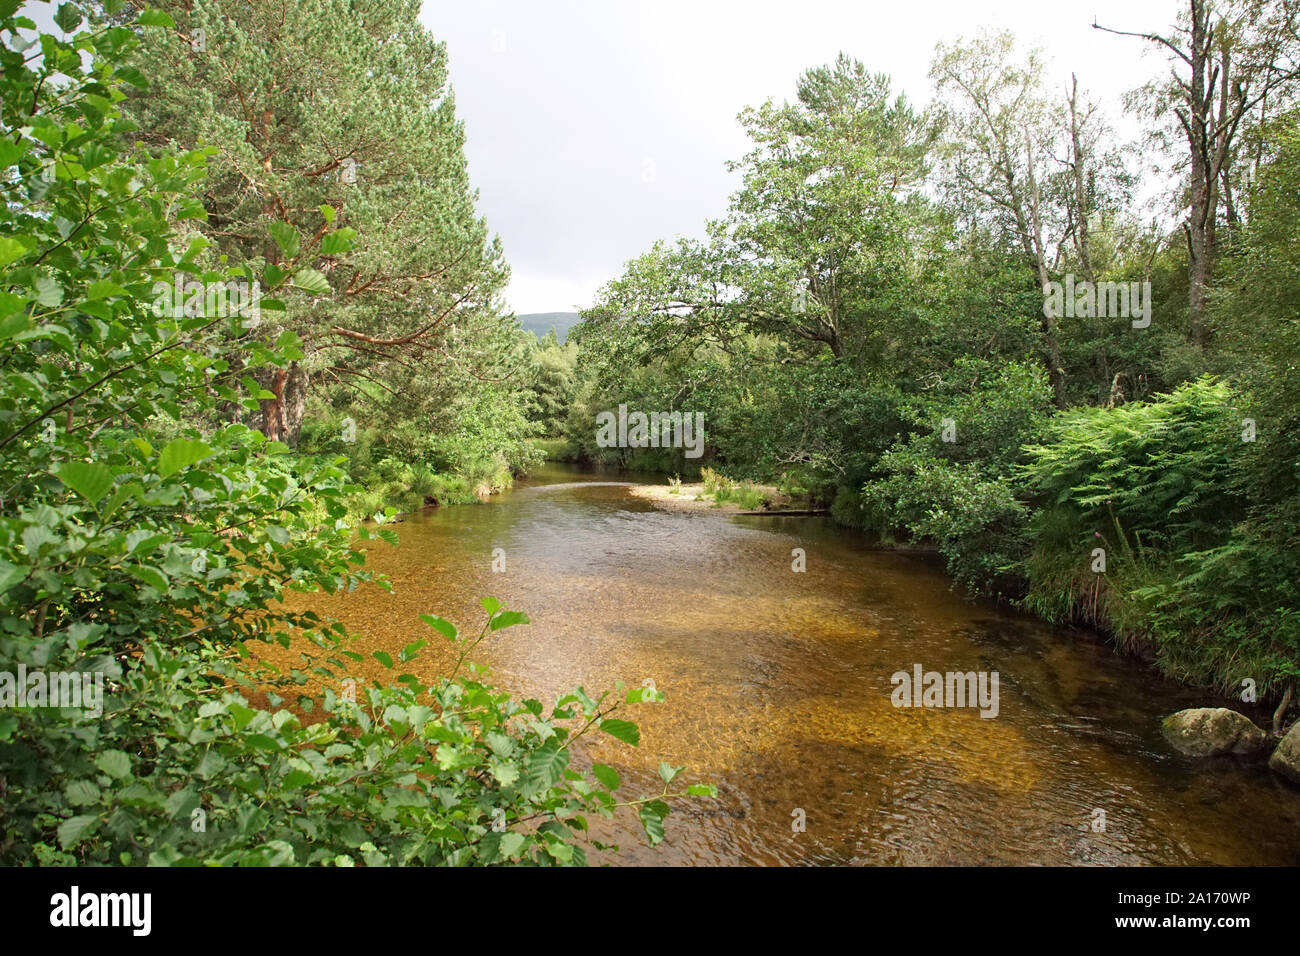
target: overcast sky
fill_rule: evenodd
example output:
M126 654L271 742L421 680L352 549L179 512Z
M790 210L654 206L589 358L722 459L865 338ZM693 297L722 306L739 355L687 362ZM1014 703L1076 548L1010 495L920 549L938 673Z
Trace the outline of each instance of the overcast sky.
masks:
M490 228L501 236L513 273L506 299L518 313L573 310L589 304L596 289L660 237L701 236L704 221L722 215L737 182L723 164L744 154L748 143L734 117L745 105L792 97L797 76L805 69L832 61L840 50L893 77L895 86L918 105L930 100L928 65L936 43L974 34L983 27L1010 28L1020 39L1042 47L1063 90L1072 69L1122 130L1134 127L1123 119L1120 96L1165 67L1140 41L1092 30L1092 21L1125 30L1166 30L1181 5L1175 0L856 0L426 0L421 19L448 46L451 78L466 131L470 174Z

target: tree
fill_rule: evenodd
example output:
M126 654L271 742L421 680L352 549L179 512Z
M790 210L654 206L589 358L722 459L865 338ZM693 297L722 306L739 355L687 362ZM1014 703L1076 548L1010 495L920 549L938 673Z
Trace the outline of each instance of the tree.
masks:
M1048 286L1053 243L1067 232L1061 207L1049 203L1044 176L1059 119L1042 94L1042 61L1033 50L1018 64L1011 33L984 34L966 46L938 46L930 73L941 101L936 115L944 131L943 156L950 179L950 193L969 216L989 216L1019 247L1045 293ZM1065 405L1064 373L1056 319L1044 312L1041 331L1057 406ZM1082 158L1081 151L1073 154L1077 165Z
M842 56L832 66L810 70L799 80L797 100L779 105L770 101L739 115L755 148L731 167L743 173L743 186L733 197L727 219L711 224L706 245L682 240L674 249L661 245L629 267L626 277L610 284L588 319L619 324L657 349L690 340L726 344L740 333L775 335L801 355L815 355L824 348L836 359L850 355L879 364L896 339L899 308L906 308L908 284L918 276L917 261L924 256L927 208L919 190L924 178L929 141L924 123L902 97L892 98L888 78L868 73L861 63Z
M1253 123L1262 122L1290 103L1294 81L1300 73L1300 5L1291 0L1190 0L1171 34L1132 32L1093 25L1107 32L1144 39L1167 53L1171 66L1169 79L1150 83L1130 97L1130 103L1157 125L1156 141L1168 147L1174 139L1165 125L1172 116L1185 142L1186 197L1183 206L1186 211L1182 225L1189 259L1189 305L1193 338L1203 346L1208 339L1207 298L1219 249L1218 230L1221 213L1234 223L1238 217L1235 193L1242 177L1237 154L1241 134Z
M553 328L539 341L530 333L523 333L529 352L531 371L528 386L532 396L529 418L540 425L544 435L553 437L561 434L576 392L576 376L577 346L571 342L561 346Z
M375 420L425 417L433 427L451 431L479 383L498 383L518 373L509 366L510 337L498 297L508 275L500 247L476 213L463 150L464 135L447 78L446 50L419 22L417 0L315 0L251 3L244 0L166 0L177 27L148 29L136 63L158 76L152 93L127 104L150 146L215 147L204 200L209 222L203 230L219 252L291 274L296 285L311 294L310 305L279 317L266 331L293 330L302 342L303 358L259 380L267 392L254 423L272 438L296 441L312 383L338 383Z

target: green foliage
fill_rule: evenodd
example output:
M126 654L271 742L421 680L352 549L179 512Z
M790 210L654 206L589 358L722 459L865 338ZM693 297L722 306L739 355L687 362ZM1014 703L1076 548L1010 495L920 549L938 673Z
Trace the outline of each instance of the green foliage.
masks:
M1295 565L1288 546L1266 536L1250 518L1248 442L1243 441L1239 397L1226 383L1205 377L1151 401L1110 409L1077 409L1055 420L1049 443L1029 447L1023 480L1042 506L1034 521L1032 553L1027 562L1031 585L1026 601L1030 608L1052 619L1081 619L1098 625L1127 641L1136 640L1154 647L1159 666L1180 679L1232 689L1248 676L1265 692L1295 671L1297 644L1295 579L1277 571ZM1094 548L1105 550L1105 574L1092 571Z
M282 373L254 373L268 394L248 422L272 437L296 446L304 419L346 417L389 437L391 455L463 475L463 469L433 459L472 457L475 469L496 471L498 455L512 468L524 450L527 361L515 349L515 331L499 303L508 275L500 245L476 211L464 153L464 132L449 83L446 48L420 23L417 0L302 0L274 13L242 0L156 0L175 28L147 28L130 64L151 78L150 92L129 96L124 106L151 148L215 146L202 189L212 226L198 226L217 252L252 265L292 274L293 286L309 294L302 307L265 319L269 336L288 328L301 339L300 353ZM422 447L433 437L442 441L439 450ZM202 49L191 43L202 30Z
M1276 694L1300 669L1297 590L1300 579L1300 376L1300 264L1293 232L1300 209L1300 136L1291 99L1271 96L1247 125L1259 175L1245 176L1244 153L1226 156L1215 220L1223 247L1212 301L1213 336L1192 309L1189 253L1181 229L1166 235L1130 214L1136 182L1100 112L1075 88L1062 98L1048 87L1040 56L1019 50L1010 33L990 33L937 49L931 70L939 99L923 113L890 94L890 82L847 57L802 74L791 102L768 101L739 115L752 147L732 168L742 175L725 217L707 225L706 239L657 243L604 288L572 334L579 343L578 383L566 435L592 461L678 470L675 464L593 447L594 413L617 406L697 409L707 413L709 495L728 494L713 473L769 483L831 505L833 518L889 542L909 538L935 546L966 589L1011 598L1054 620L1095 622L1124 643L1155 645L1161 666L1181 679L1228 688L1245 676ZM1130 316L1046 315L1043 284L1070 273L1081 281L1150 282L1151 327L1133 327ZM1294 48L1294 11L1282 11L1274 40ZM1090 570L1093 547L1108 551L1106 575ZM1168 101L1148 92L1137 98L1169 116ZM1241 441L1246 417L1255 421L1258 439Z
M1205 377L1149 402L1133 403L1114 409L1074 409L1053 420L1049 443L1027 447L1029 461L1023 471L1026 486L1041 499L1049 521L1062 522L1074 545L1117 524L1144 545L1173 550L1209 543L1242 512L1243 504L1232 474L1244 448L1236 399L1227 384Z
M530 370L529 387L531 394L528 413L529 420L536 423L544 436L556 436L562 434L569 408L573 402L577 388L576 367L578 349L574 343L560 345L553 329L538 341L531 334L524 339L528 344Z
M960 360L931 393L916 397L910 405L915 431L880 457L876 467L880 476L862 488L860 522L889 539L899 532L932 542L946 558L949 570L968 591L1013 595L1020 587L1019 563L1027 553L1026 528L1029 513L1009 475L1024 443L1040 435L1051 408L1051 392L1042 368L1027 364L1011 364L995 367L973 360Z
M536 450L541 453L545 461L566 462L573 462L579 460L579 452L567 439L562 438L534 438L529 440L530 445Z
M738 482L725 476L711 468L706 467L701 470L702 489L705 496L713 498L715 505L721 505L728 502L734 503L743 510L756 510L764 505L768 497L749 481ZM673 494L680 494L680 480L678 478Z
M635 724L610 716L628 705L662 698L645 690L591 697L580 688L547 709L535 699L519 702L485 684L472 666L466 678L454 672L427 686L406 674L388 686L342 679L339 689L328 687L321 700L299 695L293 707L271 692L262 708L235 688L248 680L226 655L152 646L116 679L110 705L100 720L80 720L66 713L23 712L12 742L2 745L8 790L6 859L62 863L181 865L459 865L482 864L583 865L586 852L588 817L610 817L622 806L637 810L650 843L662 839L668 800L688 794L668 788L641 798L620 801L616 773L583 773L570 766L574 742L595 729L636 745ZM477 636L461 636L453 624L426 614L437 639L449 639L461 649L461 661L486 636L528 620L488 599L489 617ZM335 634L314 633L323 657L356 657ZM399 661L377 651L382 666L393 671L417 659L425 640L404 648ZM323 663L312 670L337 682L342 666Z

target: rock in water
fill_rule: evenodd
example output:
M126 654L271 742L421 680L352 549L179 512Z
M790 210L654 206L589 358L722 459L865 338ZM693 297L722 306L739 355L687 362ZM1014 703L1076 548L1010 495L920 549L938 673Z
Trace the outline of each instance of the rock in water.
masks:
M1270 758L1268 767L1295 782L1300 784L1300 721L1297 721L1283 737Z
M1180 711L1164 719L1162 726L1166 738L1174 748L1187 755L1201 757L1229 754L1249 754L1260 750L1267 741L1267 735L1246 716L1226 708L1196 708Z

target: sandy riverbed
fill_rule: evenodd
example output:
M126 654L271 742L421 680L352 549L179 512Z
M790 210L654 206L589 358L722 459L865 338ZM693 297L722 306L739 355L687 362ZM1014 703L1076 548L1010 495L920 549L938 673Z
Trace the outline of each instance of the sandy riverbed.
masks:
M702 511L729 514L752 510L763 510L763 505L758 509L743 508L734 501L727 501L720 504L716 503L711 496L705 496L702 483L683 483L677 488L667 485L648 484L632 486L629 490L633 496L649 501L657 507L674 511ZM790 506L789 496L782 495L774 486L756 485L755 489L764 496L766 508L780 509Z

